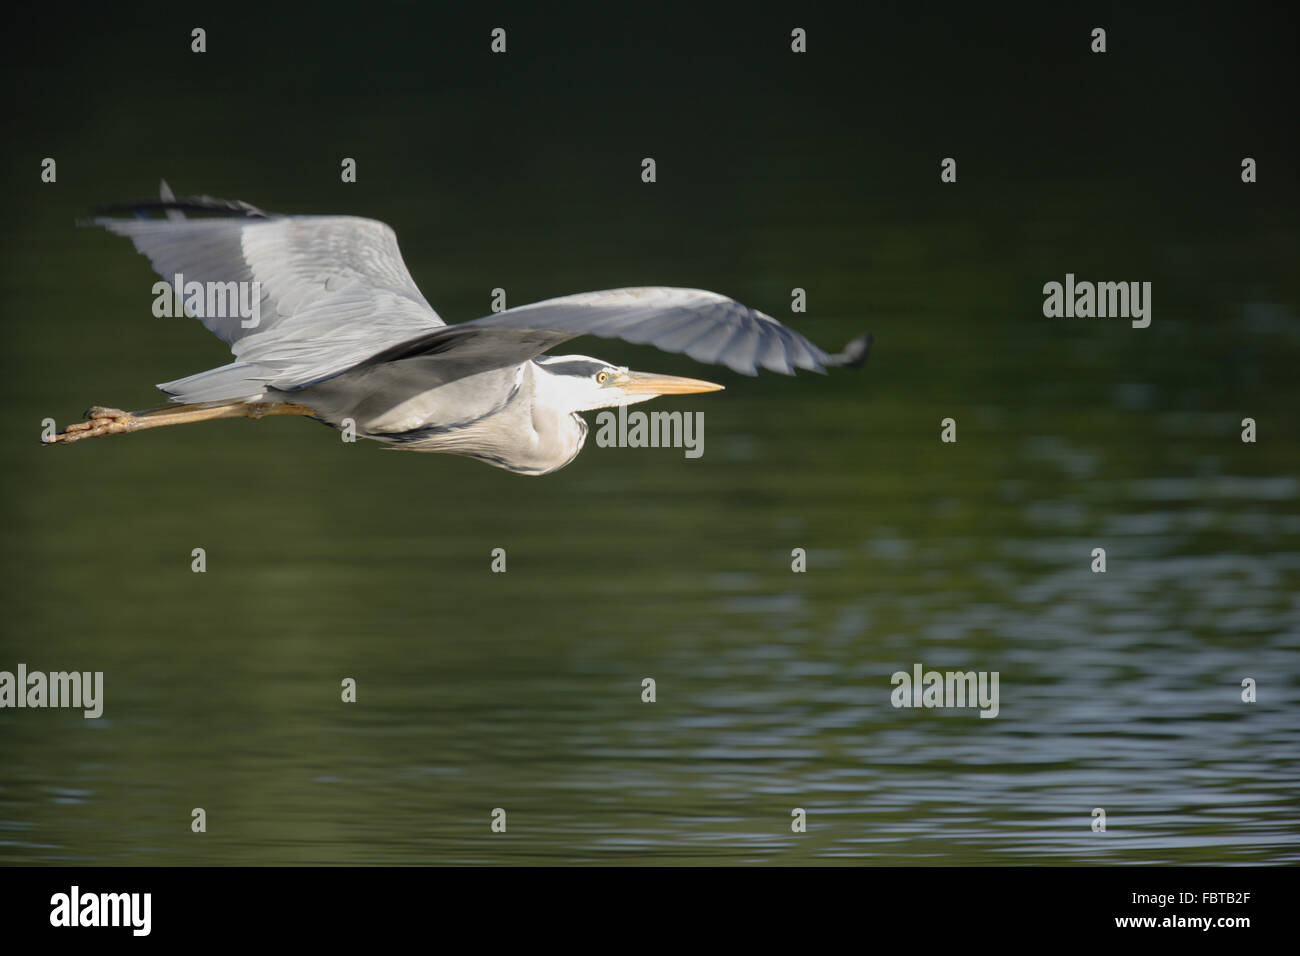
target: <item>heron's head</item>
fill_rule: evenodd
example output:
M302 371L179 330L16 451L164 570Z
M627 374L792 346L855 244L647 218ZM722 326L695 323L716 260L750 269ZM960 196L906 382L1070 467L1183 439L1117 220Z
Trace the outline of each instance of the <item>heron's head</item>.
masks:
M664 395L690 394L720 390L725 386L701 380L669 375L633 371L592 357L577 355L541 356L534 360L548 380L550 390L563 396L561 400L575 412L630 405Z

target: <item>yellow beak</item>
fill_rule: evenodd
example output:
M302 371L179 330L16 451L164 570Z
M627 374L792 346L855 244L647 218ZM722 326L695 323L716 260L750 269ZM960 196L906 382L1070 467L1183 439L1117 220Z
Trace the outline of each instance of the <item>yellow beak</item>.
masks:
M669 395L698 393L722 390L724 386L706 381L668 375L630 371L610 384L621 389L625 394L636 395Z

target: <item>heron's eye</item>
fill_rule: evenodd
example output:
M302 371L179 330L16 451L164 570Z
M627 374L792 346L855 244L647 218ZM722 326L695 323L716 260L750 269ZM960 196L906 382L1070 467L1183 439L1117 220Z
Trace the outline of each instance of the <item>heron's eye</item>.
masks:
M598 384L605 384L609 378L609 373L603 370L597 373L596 380Z

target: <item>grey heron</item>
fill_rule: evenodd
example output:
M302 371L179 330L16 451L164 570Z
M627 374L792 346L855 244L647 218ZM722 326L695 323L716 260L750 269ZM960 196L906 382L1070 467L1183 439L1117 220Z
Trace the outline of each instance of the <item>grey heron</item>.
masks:
M460 454L521 474L540 475L560 469L577 457L588 431L581 412L642 402L656 397L719 390L721 385L694 379L638 372L584 355L544 355L562 342L588 334L648 345L755 376L760 367L782 373L863 364L872 339L864 334L833 356L772 318L722 295L701 290L666 287L623 288L565 296L508 309L456 325L446 325L420 292L401 258L394 230L379 221L359 217L268 214L248 204L203 196L176 200L164 181L159 200L105 207L92 222L132 241L168 283L235 284L256 290L257 321L227 309L186 308L232 348L234 362L157 386L177 404L139 412L97 406L46 442L63 443L203 420L285 414L306 416L399 449Z

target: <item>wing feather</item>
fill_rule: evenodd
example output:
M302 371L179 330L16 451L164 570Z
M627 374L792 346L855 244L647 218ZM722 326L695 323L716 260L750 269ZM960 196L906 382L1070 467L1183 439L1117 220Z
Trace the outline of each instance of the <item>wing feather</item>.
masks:
M256 218L160 219L99 217L93 222L129 239L169 284L208 283L260 283L257 325L244 329L245 317L228 307L224 316L198 315L205 326L229 345L240 365L248 368L247 380L290 390L335 375L396 344L445 325L416 286L401 257L394 231L384 223L357 216L260 216ZM195 209L198 199L172 205L165 201L151 205L166 209L169 215L179 208Z
M176 201L164 183L161 201L118 207L113 210L165 212L167 219L99 217L93 221L114 233L128 237L167 282L259 282L259 322L244 329L242 315L198 316L207 328L230 345L236 362L160 386L181 401L215 400L253 394L269 386L288 391L310 386L355 367L430 355L461 365L465 373L523 362L573 338L589 334L652 346L754 376L761 367L784 374L862 364L872 343L869 335L854 340L840 354L829 354L773 318L725 296L701 290L666 287L635 287L571 295L521 306L454 326L445 325L417 288L402 259L393 229L380 221L348 216L270 216L247 204L202 197ZM216 214L216 218L186 218L185 212Z
M861 365L871 342L868 335L855 340L842 352L833 356L771 317L724 296L702 290L665 287L638 287L577 294L525 305L422 335L377 355L373 362L391 361L427 354L470 357L503 365L524 361L568 340L587 334L654 346L666 351L681 353L704 363L723 364L742 374L754 375L762 368L793 375L796 367L823 373L829 367Z

